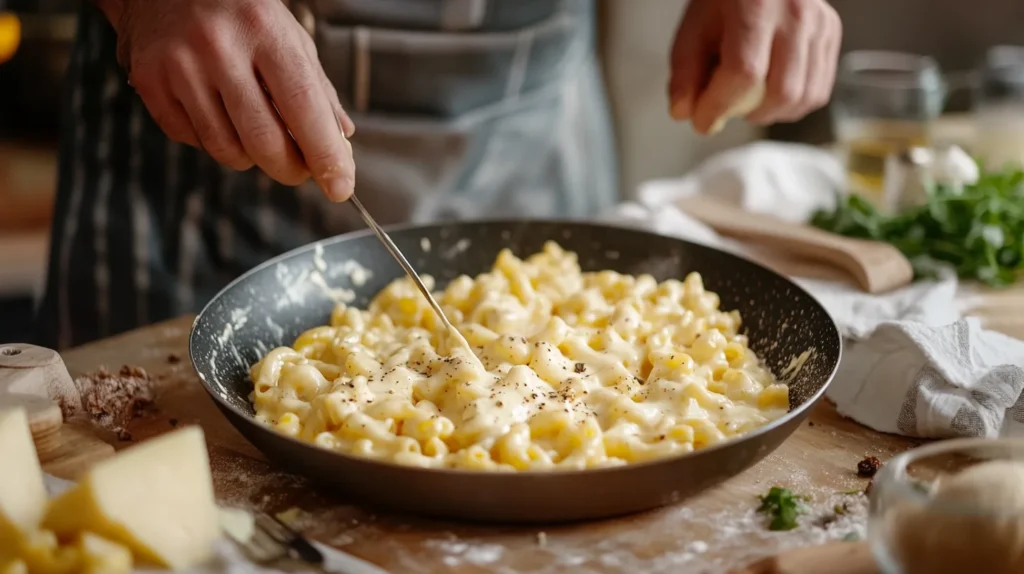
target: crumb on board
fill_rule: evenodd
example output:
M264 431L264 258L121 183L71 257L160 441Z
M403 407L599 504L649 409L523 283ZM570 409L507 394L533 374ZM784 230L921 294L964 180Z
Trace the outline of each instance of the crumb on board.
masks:
M74 383L79 393L84 413L98 426L116 432L120 440L132 440L126 428L130 421L152 406L154 397L152 381L148 373L139 366L124 365L117 373L113 373L102 367L97 371L74 378ZM66 405L62 403L61 408L66 419L76 414Z
M546 532L542 531L537 533L536 537L538 546L542 547L546 547L547 543L547 536Z
M167 363L172 364L176 364L181 362L181 356L176 353L169 353L166 359Z
M882 462L877 457L869 456L860 461L857 466L857 470L858 476L865 478L870 478L874 476L882 466Z
M178 419L174 418L170 418L172 419L169 419L169 424L173 427L177 427L179 423Z

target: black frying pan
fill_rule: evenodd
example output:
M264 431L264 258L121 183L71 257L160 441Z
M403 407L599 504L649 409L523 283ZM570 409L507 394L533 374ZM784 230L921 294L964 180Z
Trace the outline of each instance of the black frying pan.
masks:
M290 344L303 330L327 323L334 301L325 286L351 288L357 296L353 304L364 306L379 291L403 272L369 230L335 237L291 251L254 268L221 291L196 318L190 338L190 356L204 386L233 425L270 459L329 488L343 491L357 502L431 516L499 522L553 522L608 517L657 507L686 498L742 472L778 447L801 423L833 377L841 354L841 336L829 315L812 296L788 280L756 264L718 250L647 232L597 224L544 221L492 221L390 228L390 235L420 273L433 275L441 287L460 274L476 275L489 269L501 248L509 247L520 257L537 252L549 238L577 253L584 271L609 269L630 274L650 273L658 279L681 278L693 270L702 273L707 289L718 292L723 309L739 309L752 348L778 377L801 352L814 350L790 382L791 413L748 435L680 457L620 467L586 471L495 473L413 468L334 453L286 436L255 422L248 396L252 388L247 369L269 349ZM366 283L353 284L348 273L334 273L353 260L373 273ZM309 278L318 267L327 269L324 282Z

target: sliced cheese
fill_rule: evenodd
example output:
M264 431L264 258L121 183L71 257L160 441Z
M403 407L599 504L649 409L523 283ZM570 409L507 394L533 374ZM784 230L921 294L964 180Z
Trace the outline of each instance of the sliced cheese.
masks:
M81 566L81 557L77 548L70 546L61 546L57 538L53 532L43 530L31 533L23 538L20 550L20 558L26 565L31 574L78 574Z
M28 568L24 561L17 559L6 559L0 558L0 574L28 574Z
M126 546L141 560L177 570L196 565L211 558L214 545L220 534L208 458L203 433L197 426L175 431L124 450L114 457L96 464L76 486L53 501L43 520L43 525L65 539L70 539L82 532L89 531Z
M237 543L244 545L249 543L252 539L255 533L255 521L254 516L250 512L243 509L233 508L219 508L219 519L222 532Z
M84 532L78 540L78 548L82 558L81 574L129 574L132 570L133 562L130 550L126 547L89 532Z
M46 509L47 497L41 468L38 460L25 413L22 409L0 410L0 458L3 470L0 474L0 556L17 544L20 535L33 531L38 525Z

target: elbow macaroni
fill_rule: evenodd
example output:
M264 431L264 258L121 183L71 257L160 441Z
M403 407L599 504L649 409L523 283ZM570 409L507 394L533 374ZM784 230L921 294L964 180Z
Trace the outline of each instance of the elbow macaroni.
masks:
M440 323L408 278L391 282L364 311L338 303L328 324L302 333L291 347L275 348L251 368L256 419L281 432L332 450L414 466L496 471L580 469L628 464L687 453L751 431L785 414L789 410L788 388L774 379L739 333L740 315L719 310L719 296L705 290L699 273L658 283L648 275L635 277L610 271L582 274L576 255L549 241L543 251L522 261L504 249L489 273L456 279L436 298L472 348L450 345Z

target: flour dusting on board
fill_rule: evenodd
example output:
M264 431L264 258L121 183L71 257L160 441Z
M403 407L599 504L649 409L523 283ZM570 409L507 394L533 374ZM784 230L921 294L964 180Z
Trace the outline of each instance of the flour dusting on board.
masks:
M469 564L481 566L495 563L501 560L505 550L501 545L488 543L478 544L473 544L456 540L431 540L426 542L426 546L435 548L444 554L443 562L447 565L454 567L463 564Z
M758 498L740 499L724 510L705 512L698 507L680 506L663 510L656 527L673 532L694 533L692 537L682 536L673 543L652 547L650 532L627 522L612 526L601 526L609 530L596 543L593 535L577 534L587 529L548 527L534 533L528 548L498 544L485 538L458 538L451 534L426 541L422 545L449 567L487 567L506 574L534 572L542 574L560 574L566 570L585 573L641 572L659 574L724 572L787 549L822 544L833 541L865 539L869 498L860 492L842 493L815 483L805 472L797 470L781 485L811 497L796 529L780 532L767 529L769 518L757 511ZM432 571L428 566L403 561L403 570L417 574Z

